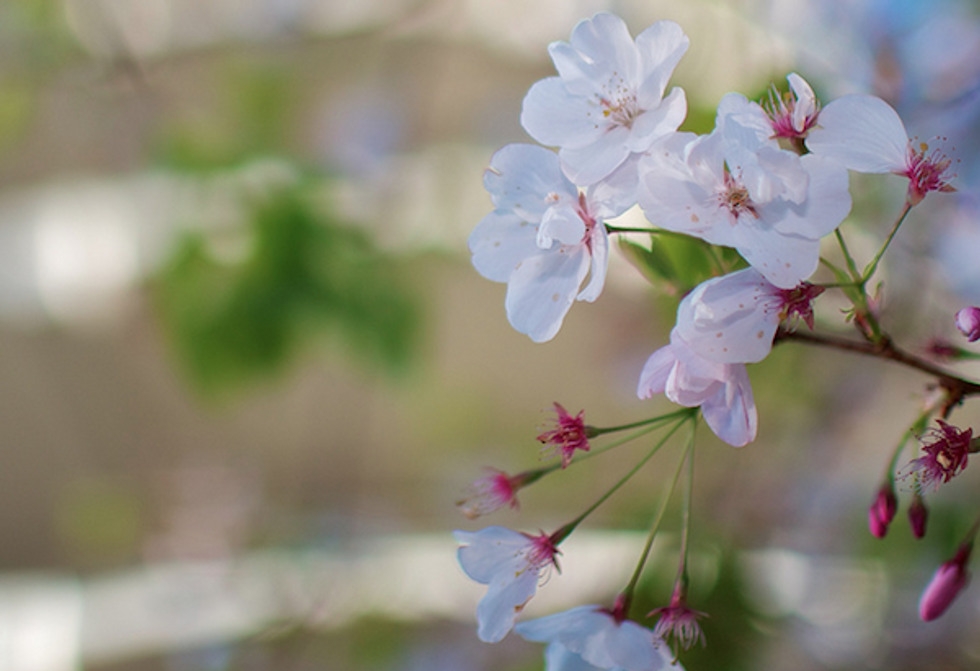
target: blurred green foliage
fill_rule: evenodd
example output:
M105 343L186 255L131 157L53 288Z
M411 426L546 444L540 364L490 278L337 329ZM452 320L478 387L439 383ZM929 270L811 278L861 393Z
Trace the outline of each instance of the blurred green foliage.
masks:
M734 249L710 245L702 240L685 235L662 232L651 236L649 247L625 237L620 237L619 246L622 253L638 270L649 281L659 290L677 297L683 296L703 281L748 266Z
M209 395L280 374L302 350L315 343L325 343L328 334L339 335L351 352L371 368L392 372L405 370L417 342L418 308L395 258L378 250L368 234L317 210L304 185L277 187L272 194L252 199L244 227L248 234L247 252L230 261L222 258L203 232L188 232L169 261L154 280L158 311L180 360L195 386Z

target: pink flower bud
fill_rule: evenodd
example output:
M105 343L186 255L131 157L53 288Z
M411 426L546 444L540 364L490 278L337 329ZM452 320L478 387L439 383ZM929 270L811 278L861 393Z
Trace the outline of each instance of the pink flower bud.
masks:
M923 538L926 533L928 514L928 510L922 496L916 493L913 498L908 510L908 515L910 524L913 534L916 538Z
M877 538L882 538L886 535L888 527L896 514L897 506L897 499L892 484L889 482L882 485L869 509L868 515L869 531Z
M919 607L920 618L924 621L932 621L941 616L950 606L955 599L965 588L969 581L969 574L966 567L972 548L972 542L968 542L961 545L953 559L943 564L937 571L921 596Z
M957 328L967 337L968 341L973 342L980 339L980 308L971 306L962 309L957 312L955 318Z

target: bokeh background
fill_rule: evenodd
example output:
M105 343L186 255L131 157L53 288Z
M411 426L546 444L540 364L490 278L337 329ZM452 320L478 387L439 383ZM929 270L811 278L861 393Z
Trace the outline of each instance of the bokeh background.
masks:
M672 81L688 91L690 131L708 132L720 96L735 90L757 99L797 70L826 101L847 92L875 92L897 106L913 135L941 142L958 162L957 195L931 195L904 227L883 270L884 323L911 350L935 337L956 338L951 315L964 304L980 302L977 134L980 100L980 6L966 0L620 0L1 0L0 5L0 670L528 671L543 668L541 648L512 636L492 647L476 640L473 609L482 591L456 567L451 529L483 526L460 516L453 505L487 466L514 471L539 465L538 434L556 400L598 425L616 425L668 411L669 403L635 399L636 378L647 356L666 341L678 298L650 286L619 254L599 302L575 305L557 339L539 346L509 329L503 309L504 287L481 279L469 265L466 236L491 207L480 178L494 150L509 142L530 141L518 123L521 99L532 82L554 73L545 47L597 10L617 11L636 34L660 18L679 20L692 42ZM738 451L700 434L694 512L691 603L705 612L708 645L682 657L688 669L970 669L980 663L980 595L970 589L939 623L921 624L914 613L919 592L977 514L976 474L970 469L932 498L930 536L916 543L900 517L884 542L866 533L866 512L894 446L923 404L924 376L849 355L785 345L750 370L762 416L759 441ZM527 615L609 600L626 584L677 449L659 457L564 545L563 571L541 588ZM577 514L629 469L651 444L647 439L543 480L521 495L522 507L488 521L527 530L553 529ZM858 254L870 258L903 203L900 178L854 179L855 210L845 229ZM679 510L672 506L640 594L645 606L666 605L675 565ZM846 330L830 295L820 303L820 328ZM969 403L953 417L963 427L980 418Z

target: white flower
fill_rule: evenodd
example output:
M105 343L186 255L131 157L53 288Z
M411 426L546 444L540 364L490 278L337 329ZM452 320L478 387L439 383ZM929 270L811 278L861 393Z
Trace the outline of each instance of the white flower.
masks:
M772 137L779 138L796 139L805 138L811 129L817 123L820 106L811 87L802 77L795 73L791 73L787 77L791 92L781 97L772 89L766 110L772 125Z
M555 564L556 546L548 535L531 536L499 526L491 526L477 532L455 531L454 536L461 545L458 552L458 560L465 573L477 583L488 585L487 593L477 606L478 637L485 642L498 642L510 631L519 613L535 593L543 571Z
M686 100L683 90L675 88L664 98L667 83L677 64L688 48L689 40L678 24L668 21L657 22L638 35L634 43L624 21L614 14L598 13L591 19L580 22L574 29L569 43L557 42L550 45L549 51L559 75L539 81L531 87L523 103L521 123L533 138L545 145L559 147L563 169L572 181L581 185L591 184L610 174L633 153L645 152L657 138L678 128L686 115Z
M914 148L899 114L886 102L874 96L853 94L844 96L828 104L819 114L819 126L811 131L806 141L807 148L816 155L828 157L841 163L851 170L868 173L894 173L910 179L907 198L911 205L918 204L929 191L951 192L956 190L948 183L952 176L948 174L952 161L938 149L930 152L928 144L923 142Z
M669 668L684 671L680 665L672 663L670 655L662 641L649 630L630 620L618 620L609 611L597 606L582 606L560 613L519 624L514 630L527 640L549 643L546 653L546 671L591 671L595 669L607 669L613 671L656 671Z
M744 446L755 439L757 432L757 412L748 375L744 364L711 361L697 354L680 336L676 327L671 334L671 343L651 354L641 373L637 393L642 400L663 392L669 400L687 407L700 407L707 424L720 439L736 447Z
M704 282L684 297L679 307L675 329L678 336L699 356L720 363L755 363L764 359L770 351L778 325L785 319L801 319L812 329L813 317L811 302L824 289L805 282L792 289L781 289L770 283L756 269L749 268Z
M556 335L574 300L593 302L602 292L608 264L608 236L602 220L622 213L632 205L635 189L635 169L628 165L582 194L562 173L556 153L541 147L524 144L512 144L502 148L493 157L483 182L497 208L479 223L468 240L473 264L485 278L508 284L505 305L509 321L515 329L537 342L548 341ZM585 287L581 288L587 276L591 279Z
M663 228L699 237L711 243L734 248L770 282L781 288L793 288L813 273L818 265L820 238L833 231L846 216L851 207L847 171L834 161L813 155L800 156L779 148L777 141L771 138L772 124L761 107L737 94L729 94L720 103L715 132L704 137L680 132L659 141L641 161L637 198L649 221Z

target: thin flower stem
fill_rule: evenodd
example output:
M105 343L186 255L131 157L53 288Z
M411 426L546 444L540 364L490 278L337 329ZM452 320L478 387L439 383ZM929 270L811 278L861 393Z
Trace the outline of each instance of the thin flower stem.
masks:
M840 230L838 227L835 231L835 236L842 251L850 273L855 282L861 282L861 275L858 271L856 264L852 256Z
M861 277L862 283L865 286L876 271L881 259L893 240L899 229L902 224L911 210L912 204L906 203L901 213L895 223L883 246L878 252L872 261L866 267Z
M580 515L562 527L552 535L553 542L559 543L572 533L574 529L635 475L664 445L677 431L683 424L693 419L693 415L687 415L679 419L675 424L639 462L622 478L608 490L595 502Z
M654 540L658 531L669 502L675 489L682 469L692 448L690 443L685 449L655 518L652 524L644 546L643 550L628 584L622 593L626 601L626 611L632 599L638 581L651 551Z
M620 227L605 223L605 226L608 233L636 233L659 234L664 232L656 229L654 229L627 227Z
M685 590L688 582L687 569L687 563L690 529L690 522L693 494L694 470L694 440L696 428L696 424L693 425L686 456L688 463L688 477L685 489L684 500L680 557L677 578Z
M588 427L590 437L602 435L643 426L656 423L665 423L675 418L688 416L692 413L690 408L683 408L674 412L643 420L627 424L611 427Z

